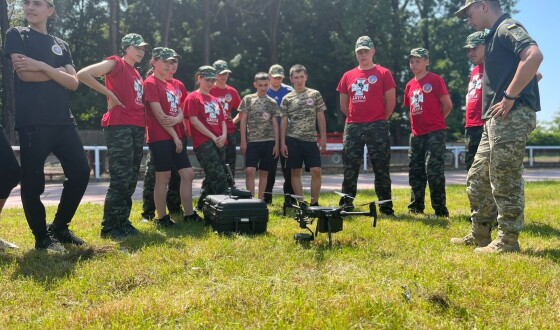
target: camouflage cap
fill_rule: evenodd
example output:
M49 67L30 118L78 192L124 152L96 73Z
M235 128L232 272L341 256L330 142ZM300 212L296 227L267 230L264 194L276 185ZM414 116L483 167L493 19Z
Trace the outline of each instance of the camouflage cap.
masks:
M49 5L53 7L54 10L55 8L55 11L53 15L48 18L50 19L54 19L58 18L58 17L56 13L55 5L54 4L54 0L45 0Z
M488 33L488 30L478 31L471 34L467 37L465 45L463 48L472 49L472 48L476 48L478 45L485 44L485 39L488 34Z
M228 64L226 61L222 60L218 60L214 62L212 66L215 68L218 74L230 73L233 71L229 70Z
M423 48L416 48L412 49L409 55L409 58L412 57L424 58L429 59L429 52L427 49Z
M167 60L174 59L175 61L177 55L175 51L169 48L163 47L157 47L152 50L152 58L156 59Z
M213 66L209 66L207 65L199 68L197 73L203 78L208 78L215 79L216 77L216 70Z
M149 44L145 42L141 35L135 33L131 33L126 35L122 38L121 45L123 49L125 49L130 46L140 47L143 46L149 46Z
M359 37L355 45L355 51L357 51L363 49L373 49L375 48L372 40L369 36L363 36Z
M482 2L485 0L465 0L465 4L456 12L455 11L455 16L461 19L465 19L467 18L466 11L472 4ZM498 0L486 0L489 1L500 1Z
M276 78L276 77L280 77L284 78L285 77L284 72L284 70L282 66L278 64L275 64L271 66L269 70L269 75Z

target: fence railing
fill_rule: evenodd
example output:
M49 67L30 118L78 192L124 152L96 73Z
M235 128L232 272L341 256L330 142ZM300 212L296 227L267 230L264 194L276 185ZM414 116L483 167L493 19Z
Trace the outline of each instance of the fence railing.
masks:
M98 181L101 177L101 151L107 151L107 146L84 146L84 151L89 151L94 153L93 162L95 177ZM527 146L526 149L528 152L528 167L534 167L535 163L535 151L537 150L560 151L560 146ZM448 152L452 155L452 163L454 168L457 169L460 167L460 162L461 156L465 151L465 147L461 146L447 145L446 147ZM342 152L344 146L340 143L327 143L327 152ZM363 163L363 170L367 172L368 164L368 160L367 147L364 148ZM391 151L409 151L409 146L392 146ZM19 151L21 147L17 146L12 146L14 151ZM192 146L188 146L187 148L188 152L193 150ZM149 149L145 145L144 150L146 153ZM236 148L239 152L239 147Z

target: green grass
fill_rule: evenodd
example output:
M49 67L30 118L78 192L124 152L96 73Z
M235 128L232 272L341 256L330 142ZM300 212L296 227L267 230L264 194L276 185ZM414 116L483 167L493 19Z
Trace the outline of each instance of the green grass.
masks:
M0 329L153 328L287 329L410 328L430 329L487 328L554 329L560 324L560 182L526 184L526 227L521 237L522 253L506 255L474 255L471 247L451 246L448 239L466 234L471 226L466 220L469 207L464 186L449 186L447 192L451 219L432 219L405 214L409 189L394 189L396 220L381 218L376 229L372 228L370 219L363 217L345 219L344 230L333 235L333 247L329 249L326 235L322 234L307 247L295 244L292 235L301 231L293 219L281 216L281 198L277 197L273 206L267 234L259 236L219 236L201 225L189 226L182 224L175 229L158 230L150 224L138 224L141 205L135 203L132 218L143 234L118 244L99 237L102 206L87 204L80 207L71 227L90 244L83 248L70 247L68 255L54 255L32 250L33 240L21 209L5 209L0 225L0 236L21 246L19 250L0 253ZM332 194L322 194L321 205L336 204L339 196ZM360 192L358 202L366 202L372 191ZM55 209L48 207L48 218L53 219Z

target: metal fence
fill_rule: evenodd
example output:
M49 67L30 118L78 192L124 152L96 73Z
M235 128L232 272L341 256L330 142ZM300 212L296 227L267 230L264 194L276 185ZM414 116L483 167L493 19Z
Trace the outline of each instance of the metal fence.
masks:
M541 166L556 167L560 167L560 146L527 146L525 160L526 166L531 167ZM107 172L108 167L106 154L107 146L84 146L84 149L87 153L96 180L100 180L104 172ZM343 145L340 143L328 143L326 152L322 154L323 164L327 167L342 167L342 155ZM445 158L447 167L457 169L464 167L465 151L464 146L450 145L446 145L447 151ZM408 146L391 146L392 154L391 166L407 168L408 164L407 154L409 149ZM363 172L368 171L368 165L367 148L364 148ZM187 149L190 154L191 162L195 168L198 164L192 153L192 146L188 146ZM61 169L49 175L62 175ZM19 146L13 146L14 151L19 151ZM144 147L144 151L148 153L148 147ZM53 167L58 169L60 166L55 164ZM238 162L241 165L244 161ZM239 153L237 157L241 157Z

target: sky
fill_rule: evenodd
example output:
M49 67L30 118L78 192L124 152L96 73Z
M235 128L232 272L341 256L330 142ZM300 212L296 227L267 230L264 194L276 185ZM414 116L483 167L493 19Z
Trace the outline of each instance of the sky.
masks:
M556 114L560 114L560 91L558 87L554 85L554 80L560 76L560 66L556 60L560 53L560 44L556 30L556 24L559 20L560 6L560 0L519 0L516 7L519 12L512 17L524 25L533 39L537 42L541 51L544 55L544 60L541 65L539 70L543 75L543 79L540 81L539 86L541 101L541 110L537 115L537 119L539 123L550 122Z

